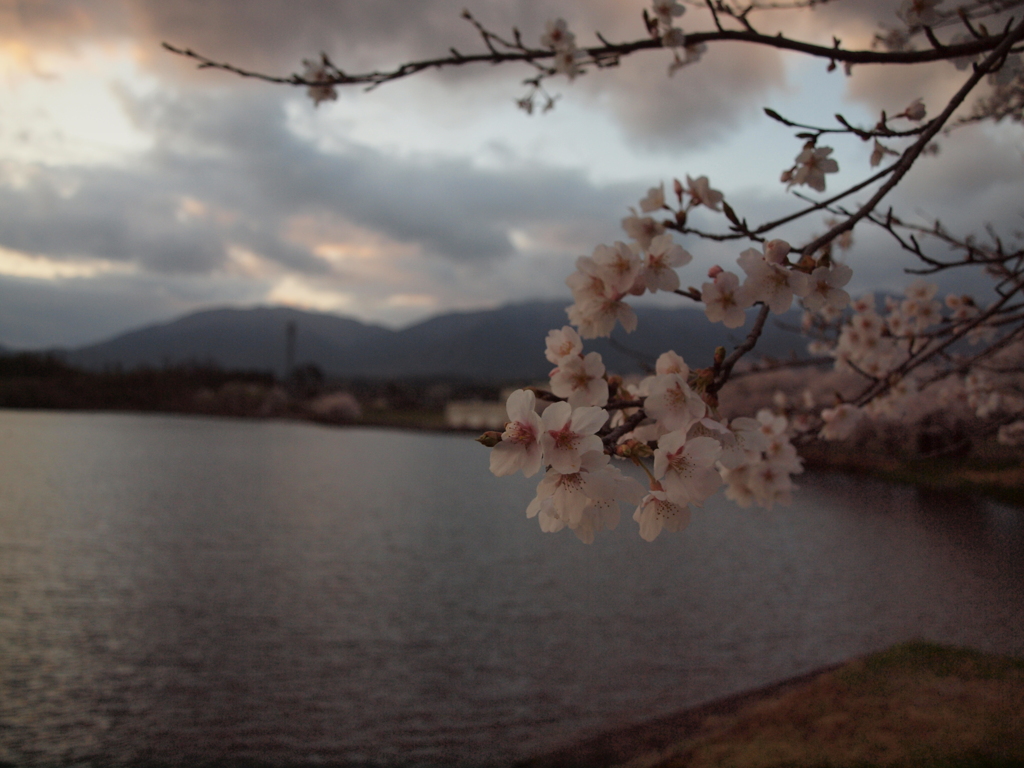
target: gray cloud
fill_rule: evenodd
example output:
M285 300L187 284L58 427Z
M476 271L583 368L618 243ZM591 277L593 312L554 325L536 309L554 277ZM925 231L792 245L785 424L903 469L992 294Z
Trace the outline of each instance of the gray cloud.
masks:
M171 99L163 95L134 106L135 119L157 140L154 149L132 169L82 168L71 173L77 182L73 195L66 194L67 173L37 173L26 187L0 187L0 202L7 214L0 223L0 243L9 248L61 258L88 256L135 263L158 272L203 272L223 267L228 245L241 244L293 270L314 274L326 269L324 262L286 240L284 229L289 218L299 215L324 215L351 222L400 242L420 244L428 254L460 261L486 261L508 257L514 252L507 233L510 227L579 218L596 219L622 209L623 192L593 187L580 174L537 168L509 172L480 170L461 160L396 159L353 144L341 154L326 154L288 132L281 104L269 93L219 103L212 97L193 93ZM209 219L178 218L182 199L186 197L238 215L233 223L219 224Z
M326 51L339 66L350 72L392 68L406 61L447 55L450 46L468 54L485 51L477 31L460 17L465 0L382 0L372 3L330 0L250 0L243 4L233 0L64 0L44 0L18 8L17 36L36 38L40 45L66 45L68 39L132 37L146 56L145 64L164 80L221 85L235 79L232 75L196 70L193 64L162 51L159 43L167 41L249 69L285 76L302 69L301 61ZM651 51L626 59L620 71L593 72L570 86L562 77L550 82L553 90L591 104L600 99L639 144L659 149L686 140L692 147L715 139L750 111L750 100L782 83L782 59L774 49L728 44L710 52L706 61L669 79L665 73L671 57L667 51ZM510 37L513 25L519 28L528 44L537 45L547 20L561 16L569 21L581 45L598 45L597 32L613 40L634 40L646 36L640 12L646 3L624 4L615 0L593 0L585 4L539 0L511 3L500 0L480 0L469 5L478 19L495 32ZM443 82L456 92L471 83L494 86L480 93L490 107L508 109L510 100L522 93L518 81L534 72L529 66L513 65L502 67L472 66L425 72L416 78ZM693 8L680 21L685 29L713 29L709 15ZM480 109L479 98L474 105L452 103L451 109Z
M562 293L573 256L622 236L616 224L654 180L603 187L590 182L584 173L503 161L500 169L478 167L468 160L393 155L334 136L335 149L326 152L289 130L284 107L288 91L194 68L157 47L164 38L248 66L287 72L319 48L330 51L342 66L382 66L443 51L452 43L469 52L478 46L472 29L458 18L464 0L374 3L256 0L249 3L146 0L40 0L17 5L15 35L23 41L66 48L92 40L132 37L148 55L142 62L159 84L145 98L122 92L122 101L141 131L153 139L153 147L129 167L40 168L25 185L0 184L0 245L57 259L87 256L135 265L138 273L51 282L5 280L0 315L0 339L87 341L144 319L159 319L204 303L251 302L266 294L267 283L230 278L229 246L240 245L324 291L353 289L355 278L314 255L289 235L289 223L298 218L349 224L423 253L402 262L407 273L388 286L361 276L360 294L385 302L392 292L429 291L439 298L438 310ZM623 67L555 85L565 98L616 116L632 147L684 152L725 138L773 89L785 87L782 56L772 49L722 44L701 63L667 78L668 53L660 51L625 61ZM1004 161L1006 142L966 143L915 170L894 203L969 225L975 212L1017 222L1018 169ZM499 32L518 23L529 41L536 38L548 16L565 15L585 44L597 28L613 40L640 37L639 2L623 11L621 2L559 3L486 1L474 5L474 12ZM466 114L494 108L510 110L521 70L480 67L421 77L445 86L454 99L442 107ZM805 27L828 45L832 29L854 27L869 40L875 13L891 9L890 2L836 3L820 7ZM921 70L895 91L864 67L848 81L853 97L867 100L884 91L887 109L899 108L923 87L944 88L946 81ZM896 250L890 241L861 232L852 262L857 274L889 279ZM683 281L700 284L705 268L716 262L734 270L739 247L687 242L696 260ZM739 192L730 199L753 223L789 210L789 202ZM427 111L435 91L410 88L401 92ZM792 240L824 228L819 219L783 233ZM185 197L204 205L208 215L181 215ZM532 250L512 243L511 230L521 230L535 241ZM693 9L683 19L686 30L705 27ZM386 87L364 98L390 98ZM796 15L767 16L779 25ZM37 317L39 331L31 331L29 317Z
M203 224L179 224L175 219L176 202L165 190L153 189L147 178L116 171L81 171L77 188L72 195L61 194L45 174L39 174L24 188L0 187L0 205L6 213L0 220L0 241L5 247L59 259L87 257L138 263L156 271L185 272L206 270L223 262L223 252L216 233Z
M251 220L281 224L286 218L303 213L326 213L381 233L397 241L421 243L429 253L457 260L488 260L512 255L507 233L510 226L578 217L593 218L622 207L622 191L596 188L579 173L536 168L508 171L480 170L467 161L393 157L351 143L339 154L326 154L288 131L281 105L268 94L218 105L193 94L175 104L137 110L137 117L152 134L162 137L157 153L162 171L199 191L209 191L222 205L247 211ZM165 146L184 143L195 149L188 154Z

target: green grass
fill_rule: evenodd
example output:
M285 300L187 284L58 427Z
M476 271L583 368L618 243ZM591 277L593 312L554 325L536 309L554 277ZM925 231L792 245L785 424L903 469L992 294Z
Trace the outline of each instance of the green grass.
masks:
M948 647L924 642L910 642L852 662L801 687L749 704L733 715L707 718L699 734L659 753L640 757L627 764L635 768L708 768L719 765L735 768L865 768L883 765L890 768L1024 767L1024 660L986 654L972 649Z

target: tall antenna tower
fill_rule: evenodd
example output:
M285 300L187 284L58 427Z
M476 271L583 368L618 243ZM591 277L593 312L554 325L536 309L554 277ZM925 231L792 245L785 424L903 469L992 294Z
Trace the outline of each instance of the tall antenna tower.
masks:
M289 320L286 325L285 354L285 371L286 379L290 379L293 375L295 362L295 354L297 335L297 324L295 320Z

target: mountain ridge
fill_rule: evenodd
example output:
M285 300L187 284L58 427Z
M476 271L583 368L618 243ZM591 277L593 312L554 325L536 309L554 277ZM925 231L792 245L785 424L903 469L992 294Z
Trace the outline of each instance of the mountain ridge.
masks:
M486 310L446 313L397 331L346 317L285 307L211 308L115 335L107 340L61 352L67 362L87 369L157 367L185 364L214 364L225 369L268 370L283 377L286 366L286 329L291 322L296 327L295 365L314 364L330 376L345 378L415 378L442 377L497 381L526 380L546 377L552 365L543 357L547 332L566 325L565 301L533 301ZM693 366L709 365L715 346L733 347L745 337L747 326L731 331L720 324L710 324L699 308L668 309L638 306L639 329L632 335L617 326L610 339L586 340L584 350L600 352L610 372L642 373L641 359L651 366L659 353L673 348ZM769 321L759 345L761 354L777 357L805 354L805 340ZM776 318L792 326L798 324L798 310Z

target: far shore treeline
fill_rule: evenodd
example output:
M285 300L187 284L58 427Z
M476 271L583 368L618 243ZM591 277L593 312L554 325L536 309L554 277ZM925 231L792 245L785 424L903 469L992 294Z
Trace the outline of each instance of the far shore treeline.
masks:
M522 381L480 381L457 377L351 378L327 376L316 364L297 365L287 377L269 371L228 369L211 362L127 368L116 365L93 371L71 365L54 352L0 352L0 408L84 411L143 412L257 418L285 418L335 425L395 427L409 429L452 429L445 408L454 401L498 402L511 388L538 383ZM861 430L845 443L819 442L802 447L806 467L838 469L911 483L928 490L992 496L1014 504L1024 505L1024 455L1019 449L998 444L993 435L975 431L971 415L953 410L938 419L930 416L913 422L882 423ZM834 370L800 367L740 378L733 392L736 402L722 401L720 410L729 418L739 406L784 408L812 389L819 399L840 388Z
M362 379L328 377L314 364L299 365L285 378L270 371L225 369L211 362L135 368L110 367L96 372L71 365L55 353L21 352L0 354L0 404L1 408L155 412L257 417L305 418L333 423L376 423L398 420L409 426L442 426L445 405L452 400L498 400L501 385L450 378ZM316 406L328 400L331 407Z

